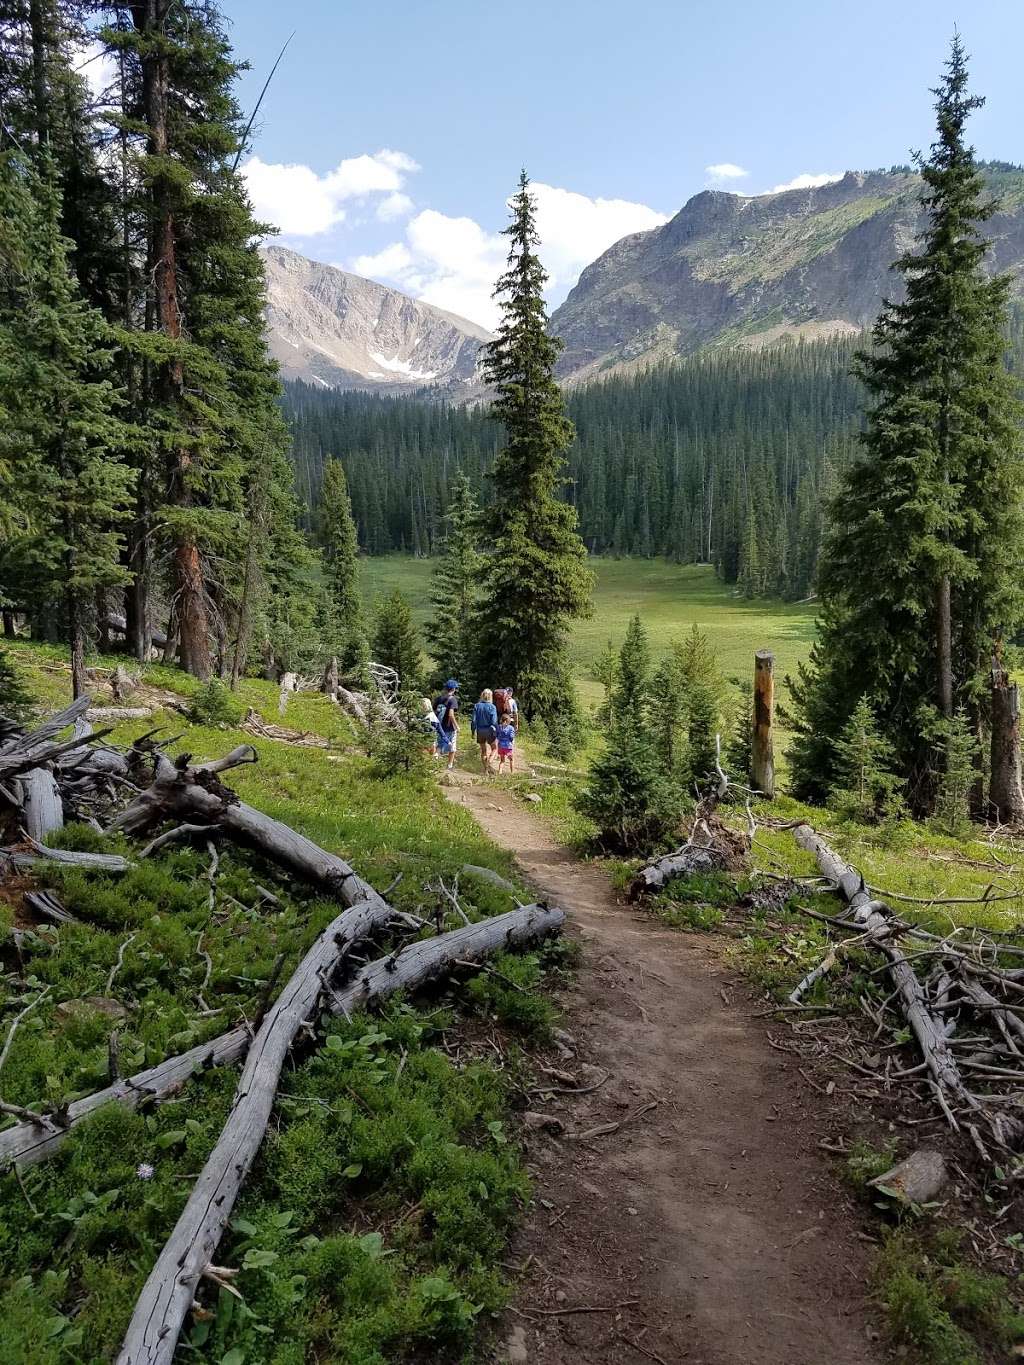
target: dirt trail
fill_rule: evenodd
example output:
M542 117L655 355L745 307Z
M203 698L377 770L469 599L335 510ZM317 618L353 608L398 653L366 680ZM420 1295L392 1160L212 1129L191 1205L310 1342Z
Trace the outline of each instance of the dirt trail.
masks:
M537 1107L559 1116L571 1134L625 1118L617 1132L584 1140L537 1135L529 1145L536 1209L514 1248L515 1261L528 1264L499 1360L548 1365L649 1360L690 1365L877 1365L884 1357L866 1300L866 1255L845 1195L815 1145L827 1126L818 1095L805 1084L785 1054L774 1051L714 940L670 930L615 899L606 875L558 845L541 820L493 784L465 783L446 792L469 809L492 839L513 851L525 876L548 900L564 908L585 952L565 1020L580 1053L591 1084L607 1069L609 1079L585 1097L537 1098ZM613 1312L566 1312L565 1309L618 1306Z

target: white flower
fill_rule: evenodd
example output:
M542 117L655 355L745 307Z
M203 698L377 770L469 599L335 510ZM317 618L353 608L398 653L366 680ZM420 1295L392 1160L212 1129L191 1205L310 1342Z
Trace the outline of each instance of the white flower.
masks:
M152 1178L155 1172L154 1166L148 1163L141 1163L137 1166L136 1173L137 1177L142 1180L148 1180Z

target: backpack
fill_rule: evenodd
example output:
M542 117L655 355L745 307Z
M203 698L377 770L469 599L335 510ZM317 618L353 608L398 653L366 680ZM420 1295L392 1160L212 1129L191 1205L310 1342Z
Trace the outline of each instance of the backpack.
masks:
M493 694L494 704L497 711L499 724L502 716L507 713L512 714L512 703L508 690L502 688L496 690Z
M451 699L446 696L441 696L435 702L434 710L440 727L448 733L455 727L444 724L446 720L449 716L451 707Z

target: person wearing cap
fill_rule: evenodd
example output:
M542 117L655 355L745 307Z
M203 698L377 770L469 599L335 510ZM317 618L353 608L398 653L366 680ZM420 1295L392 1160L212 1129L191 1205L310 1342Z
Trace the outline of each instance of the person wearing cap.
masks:
M448 757L447 770L454 769L457 748L458 724L458 696L459 684L456 679L450 677L445 684L444 693L435 700L434 709L438 722L438 735L437 754Z

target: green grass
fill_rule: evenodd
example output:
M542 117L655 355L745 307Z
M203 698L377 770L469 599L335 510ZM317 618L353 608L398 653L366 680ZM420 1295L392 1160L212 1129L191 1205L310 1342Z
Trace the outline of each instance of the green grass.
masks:
M593 558L591 564L596 580L593 617L573 625L571 649L574 667L586 702L597 701L601 689L592 676L594 664L610 639L618 647L633 615L639 612L650 635L653 652L657 657L696 623L711 639L725 676L752 677L754 650L771 648L776 654L776 673L780 680L807 656L814 637L814 606L772 601L748 601L740 597L707 566L673 564L663 560ZM430 617L429 588L432 561L405 556L366 558L361 563L363 587L369 601L398 587L410 602L415 620L421 625Z
M423 1359L468 1360L476 1356L482 1326L506 1299L497 1263L529 1193L509 1114L509 1088L521 1077L523 1048L549 1031L555 1011L541 987L564 966L566 951L558 943L536 953L498 957L495 968L416 1007L399 999L373 1018L330 1022L287 1066L270 1130L217 1257L237 1269L241 1300L207 1285L199 1290L203 1309L185 1328L187 1358L232 1365L297 1365L311 1358L372 1365ZM21 943L24 975L10 952L0 982L0 1037L15 1012L47 986L51 990L18 1031L0 1077L3 1098L28 1105L53 1104L102 1087L107 1081L109 1033L117 1028L122 1069L129 1073L253 1016L278 953L286 974L338 909L337 903L278 874L272 866L224 843L214 913L209 911L206 848L169 850L117 878L53 866L40 876L81 922L27 931ZM131 1113L112 1107L76 1129L57 1157L23 1174L0 1173L0 1360L11 1365L57 1365L113 1359L143 1279L180 1212L229 1109L238 1071L206 1072L155 1111ZM346 857L378 887L402 873L392 903L428 916L444 906L427 885L471 862L510 875L510 860L431 782L376 777L339 712L320 697L292 698L284 723L332 734L330 752L252 739L260 761L228 775L239 795ZM251 737L231 727L192 725L176 712L119 725L114 738L124 741L162 721L180 738L170 751L215 756ZM31 689L48 709L69 699L61 652L20 641L15 652ZM459 898L471 919L510 909L512 896L485 882L467 879ZM277 720L277 686L251 679L239 689L244 703ZM144 681L190 698L198 687L174 669L149 668ZM58 836L62 845L111 847L87 826L70 826ZM505 1032L506 1068L474 1036L497 1025ZM0 897L0 925L9 925L18 902ZM256 884L274 888L281 906L262 905ZM95 998L114 999L120 1016L114 1021ZM448 1037L459 1040L457 1061L443 1051ZM124 943L123 963L107 985Z

